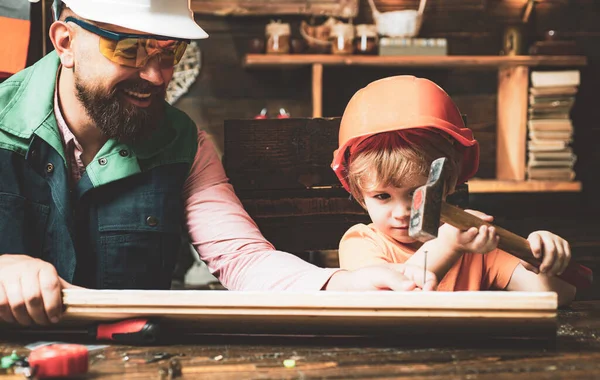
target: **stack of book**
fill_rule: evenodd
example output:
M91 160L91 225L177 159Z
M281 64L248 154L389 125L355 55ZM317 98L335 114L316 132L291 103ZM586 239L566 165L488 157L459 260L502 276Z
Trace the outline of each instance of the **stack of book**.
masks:
M576 177L573 169L576 159L571 147L573 140L573 127L570 115L580 83L580 73L576 70L565 70L563 71L534 71L531 75L531 86L529 91L528 152L527 174L529 179L538 180L572 181Z

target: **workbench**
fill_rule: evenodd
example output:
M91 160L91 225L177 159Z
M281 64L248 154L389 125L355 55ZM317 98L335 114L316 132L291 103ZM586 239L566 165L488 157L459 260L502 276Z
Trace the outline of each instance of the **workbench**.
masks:
M404 340L398 337L378 338L311 337L190 335L173 338L172 344L147 347L138 347L113 345L90 353L90 372L87 378L100 379L161 379L160 370L168 367L170 359L146 363L160 353L174 354L182 367L183 378L237 379L358 378L380 378L441 379L456 378L491 379L584 379L600 377L600 301L575 302L570 308L559 310L556 339L527 339L441 340L429 335ZM89 344L96 344L77 334L66 336L6 333L0 339L0 352L6 356L13 350L26 355L25 345L38 341L58 340ZM13 375L0 378L23 378Z

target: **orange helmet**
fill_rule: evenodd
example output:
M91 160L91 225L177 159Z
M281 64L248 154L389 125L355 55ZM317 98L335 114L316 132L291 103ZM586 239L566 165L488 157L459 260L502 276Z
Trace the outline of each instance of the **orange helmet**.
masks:
M374 81L356 93L347 105L342 118L339 133L339 147L335 152L331 166L345 189L349 191L347 180L346 166L347 151L369 137L379 133L405 129L426 128L442 130L464 146L463 162L458 175L458 183L464 183L476 173L479 163L479 144L474 138L471 130L465 127L462 117L458 109L446 92L432 81L407 75L401 75Z

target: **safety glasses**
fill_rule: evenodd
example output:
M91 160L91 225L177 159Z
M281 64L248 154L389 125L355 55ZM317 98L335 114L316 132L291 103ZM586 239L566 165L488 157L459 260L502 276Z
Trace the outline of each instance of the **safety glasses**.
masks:
M64 22L72 22L84 29L99 36L100 38L99 47L101 54L113 62L127 67L138 68L144 67L151 58L157 56L159 60L161 68L165 69L170 68L177 64L181 59L190 41L159 36L120 33L107 30L73 17L67 17Z

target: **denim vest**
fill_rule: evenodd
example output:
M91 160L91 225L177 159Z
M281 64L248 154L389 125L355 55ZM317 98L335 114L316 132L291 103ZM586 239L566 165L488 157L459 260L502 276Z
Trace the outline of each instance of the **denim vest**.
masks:
M53 98L59 59L54 51L33 66L18 73L0 85L0 253L23 254L42 259L54 265L59 275L68 282L91 288L134 289L169 289L176 258L186 229L181 193L197 150L197 131L194 122L182 112L166 104L165 123L147 141L129 146L110 139L86 168L85 173L74 189L69 189L69 179L63 146L53 110Z

